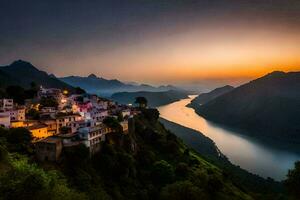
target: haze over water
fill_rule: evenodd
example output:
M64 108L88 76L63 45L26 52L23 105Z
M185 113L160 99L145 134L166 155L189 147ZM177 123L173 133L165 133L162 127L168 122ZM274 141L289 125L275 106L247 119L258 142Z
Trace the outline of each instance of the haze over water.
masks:
M266 178L270 177L276 180L284 180L289 168L290 170L293 166L295 161L300 160L300 156L295 153L274 148L246 136L241 135L237 132L225 128L208 121L195 113L193 109L185 106L196 96L192 95L189 99L184 99L174 103L163 106L158 108L162 118L164 118L168 120L193 129L199 131L213 140L224 155L226 155L233 164L238 165L242 168Z

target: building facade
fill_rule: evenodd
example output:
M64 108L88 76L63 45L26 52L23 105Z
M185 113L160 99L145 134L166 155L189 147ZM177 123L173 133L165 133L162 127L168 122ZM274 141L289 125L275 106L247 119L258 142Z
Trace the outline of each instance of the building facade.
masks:
M92 154L98 152L100 149L100 145L101 141L105 141L105 135L111 132L111 129L106 126L102 124L97 126L91 127L87 127L81 128L78 130L78 134L81 139L83 139L83 144L85 144L90 150L90 151Z
M41 161L50 161L54 162L55 161L59 161L62 151L63 147L61 138L49 137L35 143L35 150L37 159Z
M0 113L0 127L2 127L9 128L10 126L10 121L11 123L10 118L10 114L7 112L2 112L4 113Z
M13 99L0 99L0 110L4 111L11 110L13 109L14 103L13 104Z

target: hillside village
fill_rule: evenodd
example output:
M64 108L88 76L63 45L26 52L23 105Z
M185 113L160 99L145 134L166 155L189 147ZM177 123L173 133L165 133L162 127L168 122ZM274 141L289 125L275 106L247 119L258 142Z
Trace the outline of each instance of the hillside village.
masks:
M34 139L35 150L37 159L41 161L59 161L63 149L83 144L88 148L91 154L97 153L100 149L100 145L101 141L105 141L107 137L115 132L118 127L111 125L111 121L117 121L120 127L120 132L126 134L131 130L130 122L138 111L133 107L124 105L120 105L108 99L101 98L96 95L84 93L80 94L69 94L68 90L63 90L55 88L44 88L41 86L38 90L34 98L25 100L25 105L19 105L12 99L0 99L0 125L5 128L26 128L31 132Z
M99 197L108 196L114 199L141 199L146 196L150 199L173 199L174 192L181 188L188 188L188 196L193 194L193 199L198 199L198 195L207 199L254 199L262 199L263 195L260 188L268 188L267 195L275 199L283 193L282 184L269 180L265 180L255 175L246 173L236 168L229 169L220 162L210 160L204 152L203 156L187 146L159 121L159 113L157 109L147 109L147 98L138 95L135 100L139 107L129 105L119 104L111 100L87 93L79 87L70 89L50 87L46 88L32 83L30 87L25 89L20 86L8 86L0 99L0 124L1 128L0 147L0 183L4 183L11 179L8 185L0 184L0 190L9 199L21 199L32 189L30 184L26 190L14 193L10 192L16 182L20 182L21 188L31 177L38 178L43 176L38 174L30 175L28 171L22 171L23 175L17 175L12 178L20 163L37 170L42 169L49 177L53 169L65 177L65 187L70 187L72 195L78 194L92 199L93 195ZM38 189L28 196L32 197L43 193ZM54 187L49 184L44 191L56 191ZM92 193L96 183L98 193ZM147 189L141 193L141 189L146 183ZM82 187L82 181L86 181L86 187ZM41 184L37 181L33 186ZM257 188L250 186L257 184ZM184 196L179 199L186 199L183 191ZM23 176L22 181L18 180ZM185 135L185 130L181 130Z

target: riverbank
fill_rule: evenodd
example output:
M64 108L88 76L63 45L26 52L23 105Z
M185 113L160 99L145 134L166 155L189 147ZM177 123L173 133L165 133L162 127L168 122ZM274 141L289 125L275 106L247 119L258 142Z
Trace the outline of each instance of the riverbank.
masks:
M198 131L188 128L162 118L158 120L169 130L182 140L187 145L192 148L203 156L207 160L224 170L224 173L227 173L236 183L245 187L251 190L252 192L259 193L263 192L268 193L282 193L284 190L282 182L273 181L272 179L265 179L257 175L251 173L231 163L225 155L219 150L214 141L207 137L202 133Z
M194 96L190 98L184 99L158 108L161 114L161 117L178 124L201 132L206 136L213 140L218 147L234 165L237 165L246 170L252 173L257 174L265 178L270 177L274 178L276 180L284 180L288 170L293 167L295 161L300 160L300 155L297 154L291 151L287 151L270 146L257 141L238 132L224 128L208 121L195 113L193 109L186 107L190 102Z
M206 119L201 113L202 112L198 112L199 106L194 103L190 102L192 103L187 104L186 107L191 108L195 111L195 113L208 121L215 126L228 130L237 134L241 137L248 138L258 143L261 143L261 145L266 145L270 147L274 147L275 149L279 149L283 151L286 151L293 152L296 154L300 155L300 151L299 144L297 143L292 143L292 140L288 142L289 141L284 140L284 141L279 138L277 139L258 133L260 132L249 131L239 128L226 125L225 124L212 121Z

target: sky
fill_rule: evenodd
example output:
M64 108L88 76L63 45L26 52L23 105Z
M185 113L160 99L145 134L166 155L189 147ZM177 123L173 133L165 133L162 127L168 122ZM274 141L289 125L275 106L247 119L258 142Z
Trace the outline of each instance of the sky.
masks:
M0 65L6 65L17 59L22 59L30 62L39 68L60 77L71 75L85 76L92 73L105 78L148 83L199 83L205 81L213 81L236 82L253 79L275 70L290 71L300 71L300 1L296 0L144 0L54 1L28 0L24 1L6 0L0 0Z

